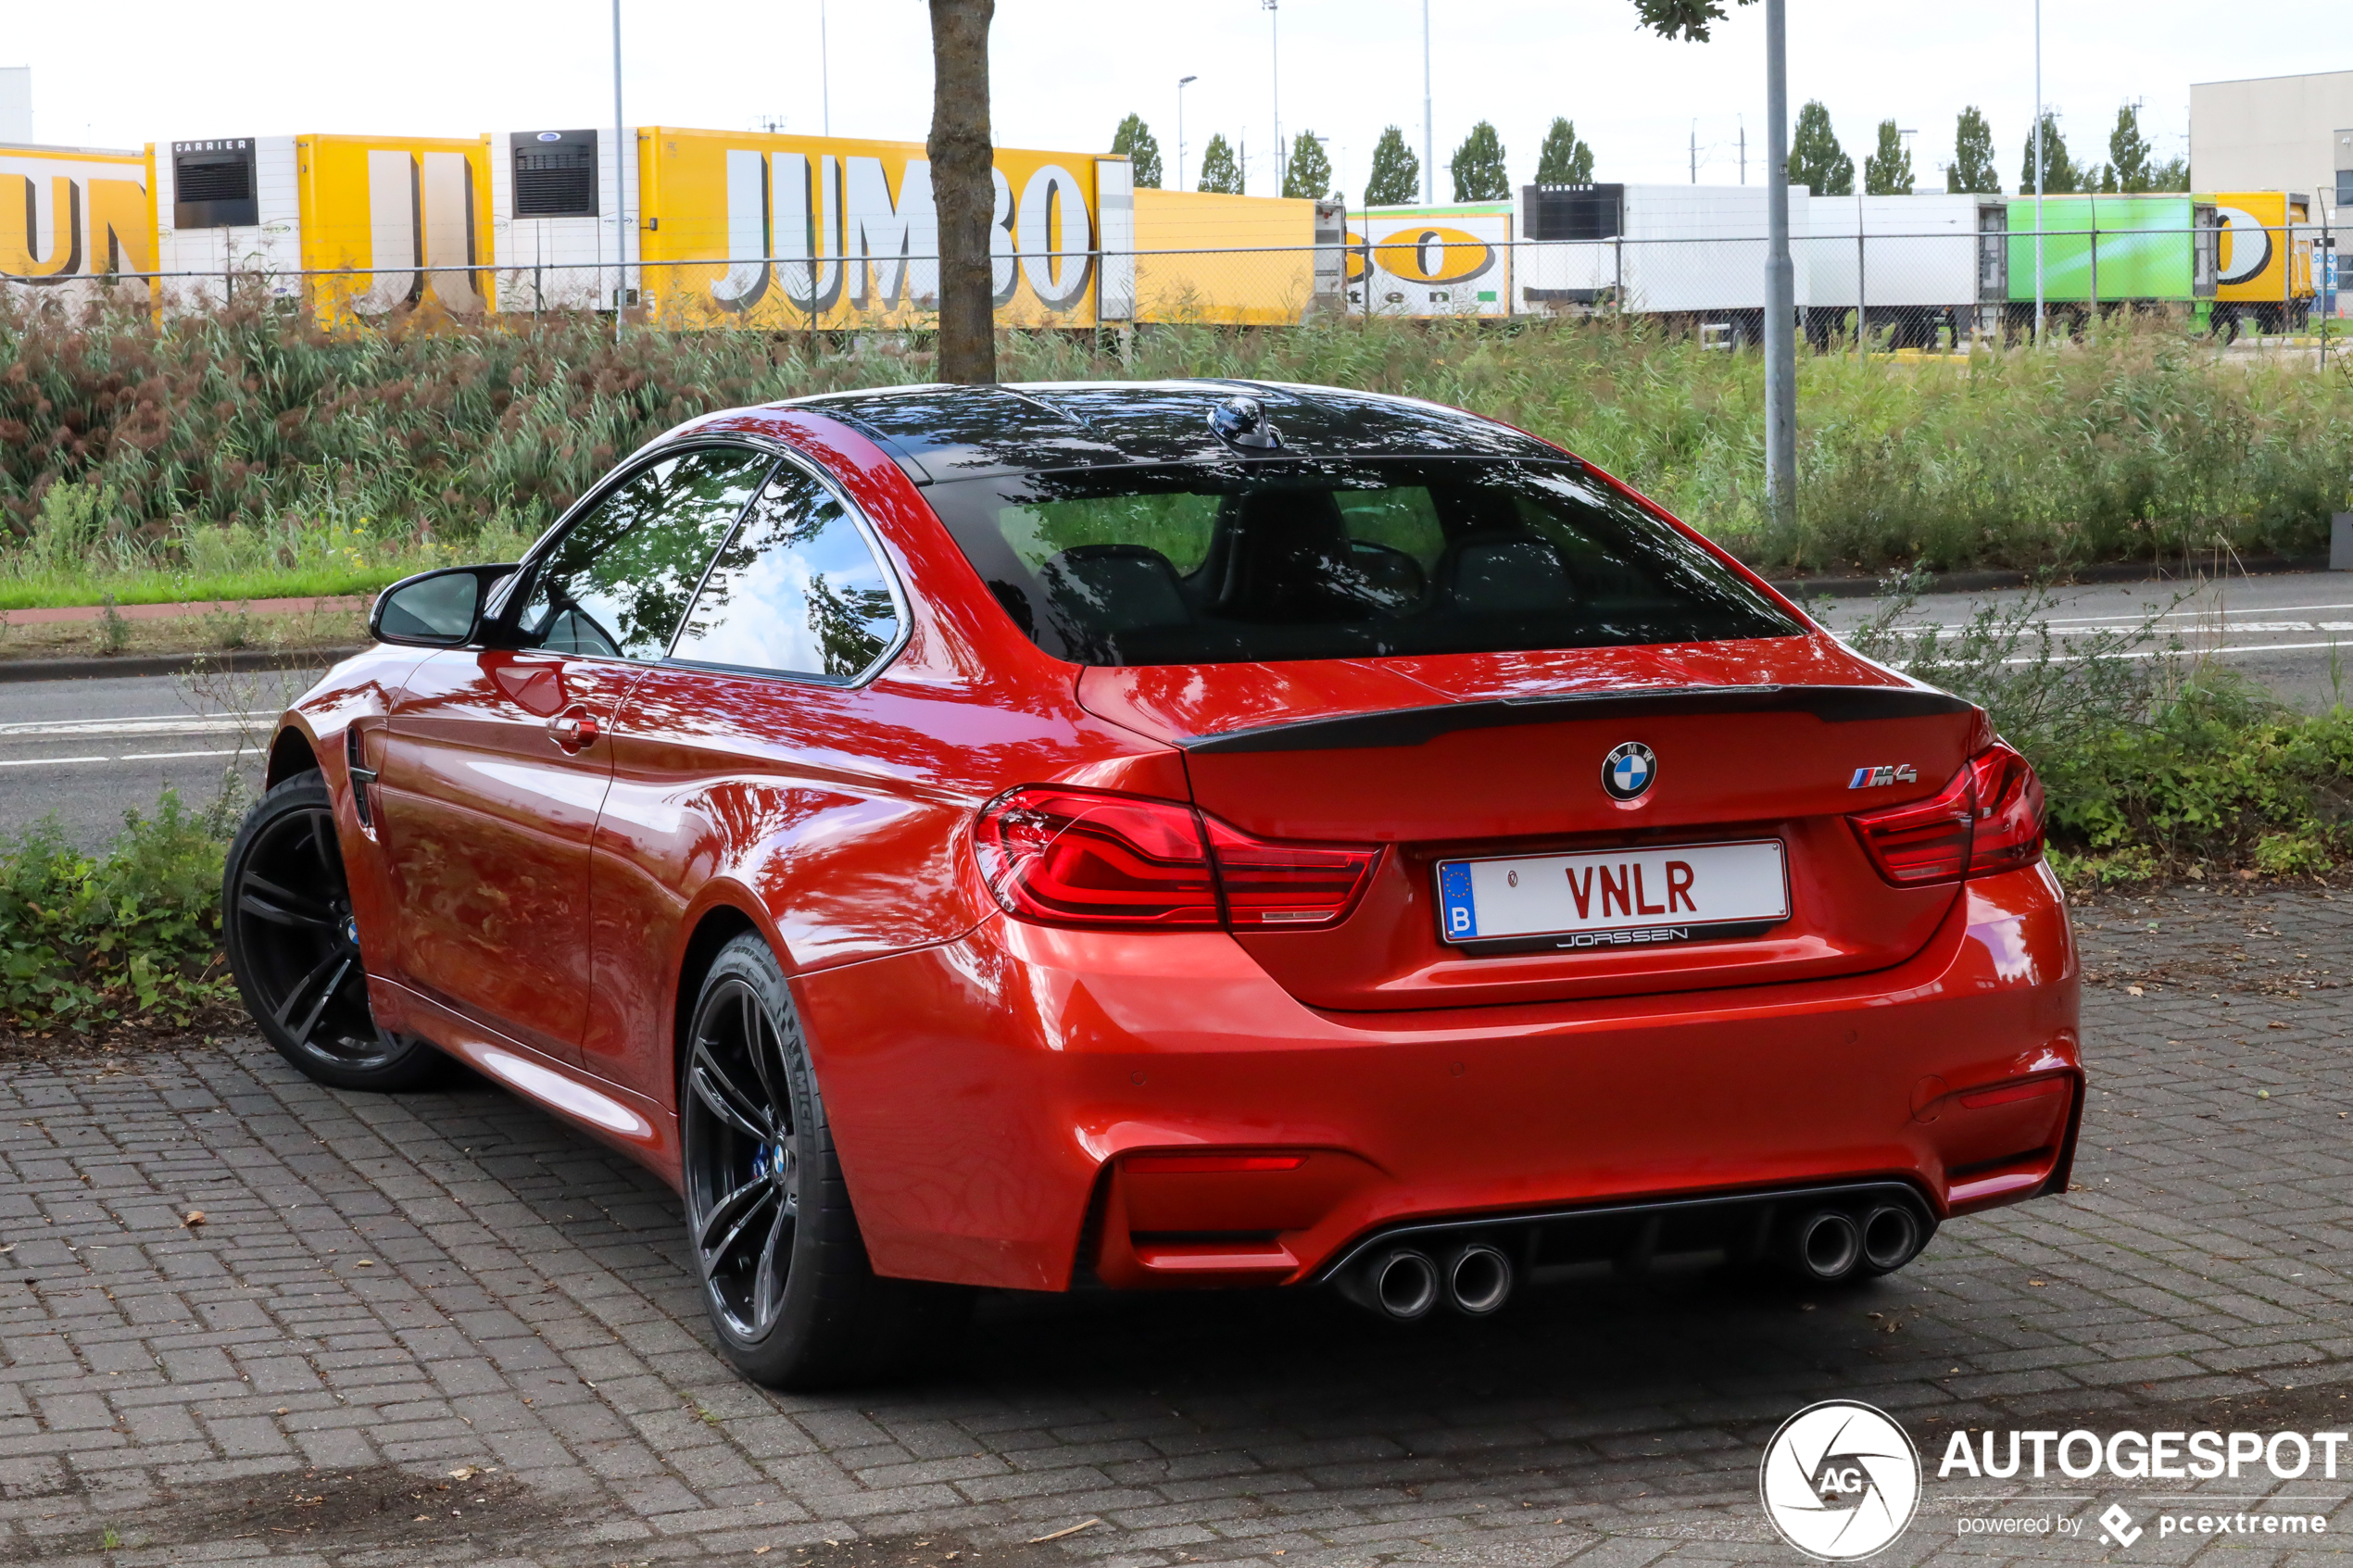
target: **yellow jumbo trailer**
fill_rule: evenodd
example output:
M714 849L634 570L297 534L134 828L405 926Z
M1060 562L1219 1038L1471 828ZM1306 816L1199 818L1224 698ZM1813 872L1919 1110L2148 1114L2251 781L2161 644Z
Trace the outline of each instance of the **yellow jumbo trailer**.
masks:
M278 137L222 137L173 141L157 157L157 252L161 298L168 308L194 308L218 303L228 289L257 290L272 298L305 301L322 325L332 326L422 306L467 317L491 309L488 138L430 138L314 133Z
M937 307L938 240L928 159L923 144L647 126L636 132L643 197L637 237L643 306L649 320L678 326L749 325L778 330L906 326L929 321ZM1136 296L1130 164L1126 157L1001 148L995 150L996 204L991 233L997 320L1006 325L1087 327L1132 320Z
M155 249L151 150L115 150L24 144L0 147L0 278L42 297L84 299L111 282L111 274L152 271Z
M2309 197L2304 194L2275 192L2219 193L2209 197L2221 228L2214 321L2229 332L2245 324L2266 335L2297 327L2309 314L2316 293L2313 266L2314 230L2309 224Z
M1300 321L1319 294L1336 293L1339 251L1332 248L1320 282L1315 266L1318 208L1323 207L1337 245L1335 207L1314 201L1145 188L1136 193L1136 319L1148 322L1198 321L1225 324L1281 324Z
M312 134L182 138L136 154L0 147L0 273L37 284L110 270L159 273L153 295L166 311L214 307L233 292L303 305L326 327L384 320L413 309L461 317L551 309L622 309L656 325L832 330L928 325L936 308L937 233L923 144L648 127L517 132L467 138ZM997 317L1001 325L1087 328L1163 320L1280 325L1340 302L1345 218L1338 204L1134 188L1126 157L998 148L992 236Z

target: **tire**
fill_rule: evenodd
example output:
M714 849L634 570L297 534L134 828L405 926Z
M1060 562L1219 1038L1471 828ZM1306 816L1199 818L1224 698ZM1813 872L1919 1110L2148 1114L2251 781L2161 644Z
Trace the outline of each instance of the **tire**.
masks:
M319 1083L349 1090L395 1090L419 1085L440 1074L447 1060L424 1042L396 1039L377 1028L371 1011L343 855L335 831L331 797L321 774L310 771L278 784L250 809L226 854L221 908L224 946L242 998L260 1033L291 1065Z
M749 1380L777 1388L810 1389L889 1377L951 1344L972 1294L962 1288L881 1278L874 1273L851 1205L805 1039L782 969L762 938L747 933L724 947L702 984L682 1055L679 1098L681 1151L688 1231L707 1312L727 1358Z

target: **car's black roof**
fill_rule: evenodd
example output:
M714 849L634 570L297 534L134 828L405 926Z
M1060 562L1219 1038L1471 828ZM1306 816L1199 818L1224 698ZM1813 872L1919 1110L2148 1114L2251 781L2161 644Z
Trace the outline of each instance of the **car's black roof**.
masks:
M1428 402L1320 386L1233 379L1125 383L1038 383L985 385L931 384L821 395L791 401L855 427L887 448L916 483L1106 465L1226 461L1278 456L1231 447L1214 432L1208 420L1214 407L1239 395L1258 398L1292 457L1459 456L1559 458L1558 449L1490 420Z

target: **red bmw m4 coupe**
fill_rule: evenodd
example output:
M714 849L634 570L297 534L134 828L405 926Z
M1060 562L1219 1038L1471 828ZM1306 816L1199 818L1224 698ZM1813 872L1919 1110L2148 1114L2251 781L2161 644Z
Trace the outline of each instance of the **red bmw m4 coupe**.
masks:
M2042 787L1976 708L1856 655L1695 533L1590 463L1501 424L1428 404L1313 386L1202 383L906 388L822 396L700 418L633 455L518 562L425 573L381 596L371 647L287 712L226 873L230 959L259 1028L296 1066L330 1085L390 1089L422 1081L445 1052L641 1160L679 1186L715 1333L749 1376L803 1386L872 1372L981 1287L1331 1286L1392 1318L1495 1311L1529 1279L1683 1255L1778 1265L1823 1281L1899 1269L1949 1217L2065 1189L2082 1102L2076 959L2060 890L2044 863Z

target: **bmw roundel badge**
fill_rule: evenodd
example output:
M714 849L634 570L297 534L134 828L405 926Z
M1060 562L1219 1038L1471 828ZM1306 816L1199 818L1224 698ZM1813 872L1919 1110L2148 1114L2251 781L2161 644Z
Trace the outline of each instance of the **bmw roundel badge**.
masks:
M1626 742L1613 748L1605 757L1603 771L1603 787L1612 798L1622 801L1636 799L1647 791L1655 777L1656 762L1651 748L1639 742Z

